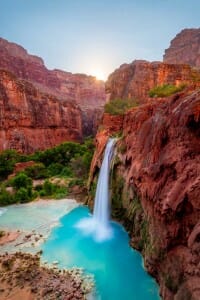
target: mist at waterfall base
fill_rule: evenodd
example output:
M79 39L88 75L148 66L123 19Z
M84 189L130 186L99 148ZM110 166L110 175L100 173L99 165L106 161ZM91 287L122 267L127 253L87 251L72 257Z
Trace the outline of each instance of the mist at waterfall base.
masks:
M128 235L122 226L115 222L109 221L109 190L108 186L109 182L109 172L114 148L115 140L111 139L107 144L103 162L101 168L96 192L94 214L92 215L87 207L83 206L76 208L66 215L61 218L59 227L54 228L49 239L43 246L43 259L49 262L58 261L59 267L63 268L82 267L87 274L94 274L96 286L96 290L93 299L110 300L139 300L155 300L159 299L157 284L145 271L142 265L142 259L139 253L130 248Z

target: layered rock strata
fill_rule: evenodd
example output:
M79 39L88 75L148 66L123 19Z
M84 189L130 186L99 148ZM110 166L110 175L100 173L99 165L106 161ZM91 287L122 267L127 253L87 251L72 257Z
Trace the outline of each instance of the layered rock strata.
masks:
M0 38L0 69L6 70L14 74L19 79L23 79L33 84L36 89L43 93L51 95L60 100L68 101L77 105L81 108L83 134L84 136L95 134L101 117L106 99L104 82L98 80L94 77L83 74L74 74L60 70L48 70L45 66L43 60L37 56L31 55L22 47L14 43L11 43L4 39Z
M171 42L169 48L165 50L165 53L163 57L163 61L167 63L178 64L182 64L184 63L190 65L190 66L200 68L200 28L195 28L197 29L185 29L180 32L176 36Z
M14 75L7 71L0 70L0 150L11 149L15 149L21 152L30 153L36 150L40 150L52 147L64 141L81 141L83 136L82 127L82 118L81 111L77 104L66 100L60 100L53 96L42 92L34 87L31 83L17 79Z
M145 61L134 61L130 64L126 64L122 65L110 75L106 84L106 92L109 94L110 100L119 98L126 99L136 99L140 103L145 103L151 101L151 99L149 96L149 91L153 88L160 85L167 84L172 84L178 86L181 84L189 85L194 84L200 84L200 76L199 72L193 69L187 65L180 65L170 64L159 62L152 62L152 63Z
M143 254L147 270L159 281L161 297L166 300L200 299L200 266L199 262L200 252L200 203L199 199L200 189L200 90L193 91L189 90L161 100L156 100L128 111L117 126L122 132L122 137L118 142L116 159L113 172L112 189L112 205L113 217L121 221L129 232L132 246L140 250ZM94 181L101 163L103 148L110 134L113 134L114 118L107 115L103 130L98 133L96 142L97 148L92 163L90 181Z

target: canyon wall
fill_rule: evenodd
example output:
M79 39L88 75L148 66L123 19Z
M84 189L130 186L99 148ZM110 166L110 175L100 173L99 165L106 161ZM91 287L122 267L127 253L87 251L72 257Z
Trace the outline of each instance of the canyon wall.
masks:
M185 90L172 96L160 99L152 99L144 104L131 109L123 116L112 116L108 114L104 115L103 122L96 136L96 150L92 161L89 184L90 189L93 189L101 163L103 150L109 136L120 136L117 145L117 153L112 174L112 210L113 218L121 221L129 232L131 245L143 253L146 268L158 281L162 298L166 300L200 299L200 265L199 261L200 253L200 200L199 196L200 192L200 92L199 87L192 83L193 77L188 78L188 83L191 79L191 85ZM123 95L119 85L108 82L108 85L113 87L111 95ZM155 73L151 74L151 78L157 78L157 67ZM176 78L169 71L168 78ZM188 67L182 66L183 70L192 70ZM128 79L127 84L122 85L130 87ZM167 64L162 64L164 70ZM89 202L92 207L92 197ZM148 64L152 67L155 64ZM128 76L122 80L127 80ZM175 70L175 66L171 67Z
M60 70L48 70L45 66L43 60L39 57L28 54L24 48L14 43L11 43L4 39L0 38L0 69L8 71L14 74L19 79L23 79L31 84L42 93L48 94L62 101L72 103L79 106L81 110L82 134L86 136L95 134L101 117L106 99L104 82L98 80L94 77L83 74L73 74L69 72L65 72Z
M180 32L176 36L171 42L169 48L165 50L165 53L163 57L163 61L167 63L178 64L182 64L184 63L190 65L190 66L200 68L200 28L195 28L197 29L185 29Z
M198 72L187 65L180 65L170 64L159 62L152 62L152 63L145 61L134 61L131 63L122 65L110 75L106 84L106 92L109 94L110 100L119 98L126 99L131 98L135 99L140 103L145 103L152 100L149 97L149 91L156 86L166 84L173 84L177 86L181 84L185 84L190 85L194 83L194 79L197 78L199 81L199 72Z
M30 153L40 149L40 150L52 147L64 141L81 141L83 137L82 126L82 117L80 109L76 103L58 99L54 96L44 93L37 89L29 82L23 80L19 80L16 76L9 72L0 70L0 150L11 149L15 149L21 152Z

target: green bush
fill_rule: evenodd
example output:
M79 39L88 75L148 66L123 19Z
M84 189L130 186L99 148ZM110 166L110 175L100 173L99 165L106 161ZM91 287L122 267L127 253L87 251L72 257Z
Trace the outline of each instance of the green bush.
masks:
M24 173L29 177L33 179L39 179L48 178L50 175L49 171L46 168L43 163L36 163L35 165L28 167L24 170Z
M16 192L15 197L15 201L18 202L23 203L28 202L32 200L33 200L33 196L31 187L26 188L24 187L20 187Z
M139 106L137 100L133 99L115 99L105 104L104 109L105 112L110 114L113 115L122 115L129 109L133 107Z
M52 183L48 180L45 180L44 184L43 185L39 185L35 188L38 192L41 197L47 197L45 196L52 197L58 199L65 197L67 194L67 189L66 187L57 185Z
M59 175L62 177L72 177L73 175L73 173L70 167L66 166L67 167L64 167Z
M75 178L77 179L72 179L69 183L69 187L72 187L77 185L83 187L84 185L84 181L81 179Z
M61 163L56 163L58 162L54 163L53 163L48 166L48 169L47 169L50 176L50 177L58 175L62 172L63 166Z
M0 192L0 206L8 205L11 204L15 203L15 200L13 195L7 191L6 191L5 187L1 187Z
M11 185L17 190L21 188L26 188L26 189L30 187L31 189L32 187L32 179L29 177L24 173L20 173L16 175L11 181Z
M17 159L18 156L16 151L12 150L6 150L0 153L0 180L3 180L7 178L7 176L13 172L15 163L16 163Z
M180 84L182 85L177 86L170 84L162 84L164 85L157 86L150 90L149 92L149 96L152 97L166 97L181 91L187 86L184 84Z

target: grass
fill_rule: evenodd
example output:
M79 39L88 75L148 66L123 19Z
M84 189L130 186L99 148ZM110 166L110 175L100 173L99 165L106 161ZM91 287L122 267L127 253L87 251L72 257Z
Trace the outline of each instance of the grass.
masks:
M139 106L137 100L133 99L115 99L105 104L104 109L105 113L108 113L112 115L122 115L128 110L133 107Z
M152 97L167 97L183 90L186 86L186 84L182 84L178 86L177 86L170 84L164 84L155 87L149 91L149 96Z

